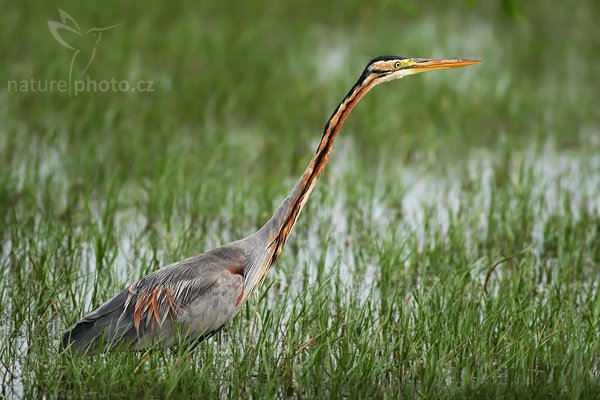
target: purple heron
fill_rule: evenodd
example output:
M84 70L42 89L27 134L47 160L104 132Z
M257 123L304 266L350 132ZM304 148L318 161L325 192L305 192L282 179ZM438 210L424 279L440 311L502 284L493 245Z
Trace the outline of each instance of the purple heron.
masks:
M111 348L118 343L133 349L143 349L151 345L166 347L182 344L194 344L216 333L234 317L248 298L262 283L280 254L301 211L328 161L335 138L344 122L356 105L367 92L377 84L424 72L473 65L480 61L461 59L416 59L393 56L381 56L370 61L357 81L335 110L325 126L321 140L314 156L303 174L288 196L266 224L253 234L245 238L159 269L130 285L90 314L84 317L71 326L63 336L62 345L73 349L97 351Z

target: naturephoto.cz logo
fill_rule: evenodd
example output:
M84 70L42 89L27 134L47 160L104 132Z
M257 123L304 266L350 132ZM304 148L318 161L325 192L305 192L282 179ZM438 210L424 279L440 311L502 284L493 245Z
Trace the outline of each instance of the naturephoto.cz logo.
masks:
M32 78L28 80L8 80L8 92L68 92L70 96L85 92L154 92L154 82L150 80L140 80L132 82L115 78L100 80L94 80L86 73L95 58L104 33L124 25L124 23L98 28L82 29L72 16L60 8L59 13L61 21L48 21L48 26L51 34L58 43L70 51L71 57L68 70L68 80L39 80Z

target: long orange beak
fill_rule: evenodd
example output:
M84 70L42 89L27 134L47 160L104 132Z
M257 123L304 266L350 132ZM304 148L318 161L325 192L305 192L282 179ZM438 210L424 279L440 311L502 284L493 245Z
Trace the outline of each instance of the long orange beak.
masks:
M477 64L482 62L478 60L462 59L413 59L414 64L408 67L416 73L427 72L429 71L445 69L461 67Z

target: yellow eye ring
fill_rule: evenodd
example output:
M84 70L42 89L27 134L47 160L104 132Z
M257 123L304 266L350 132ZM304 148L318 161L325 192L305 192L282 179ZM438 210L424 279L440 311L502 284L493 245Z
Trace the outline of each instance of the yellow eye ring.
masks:
M394 68L396 69L400 69L401 65L400 61L396 61L394 64Z

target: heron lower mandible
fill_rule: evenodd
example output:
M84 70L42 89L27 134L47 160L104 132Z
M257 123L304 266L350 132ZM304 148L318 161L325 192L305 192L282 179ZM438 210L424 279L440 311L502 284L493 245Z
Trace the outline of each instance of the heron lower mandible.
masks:
M134 349L143 349L151 345L169 347L175 344L188 344L213 335L232 319L239 311L252 292L262 283L278 257L299 215L327 162L336 136L346 118L364 95L377 84L422 72L467 66L480 61L460 59L415 59L392 56L382 56L371 60L355 84L338 106L326 124L321 140L315 154L304 173L289 195L267 223L255 233L243 239L159 269L127 287L113 298L74 324L63 336L62 345L78 350L111 349L117 342Z

